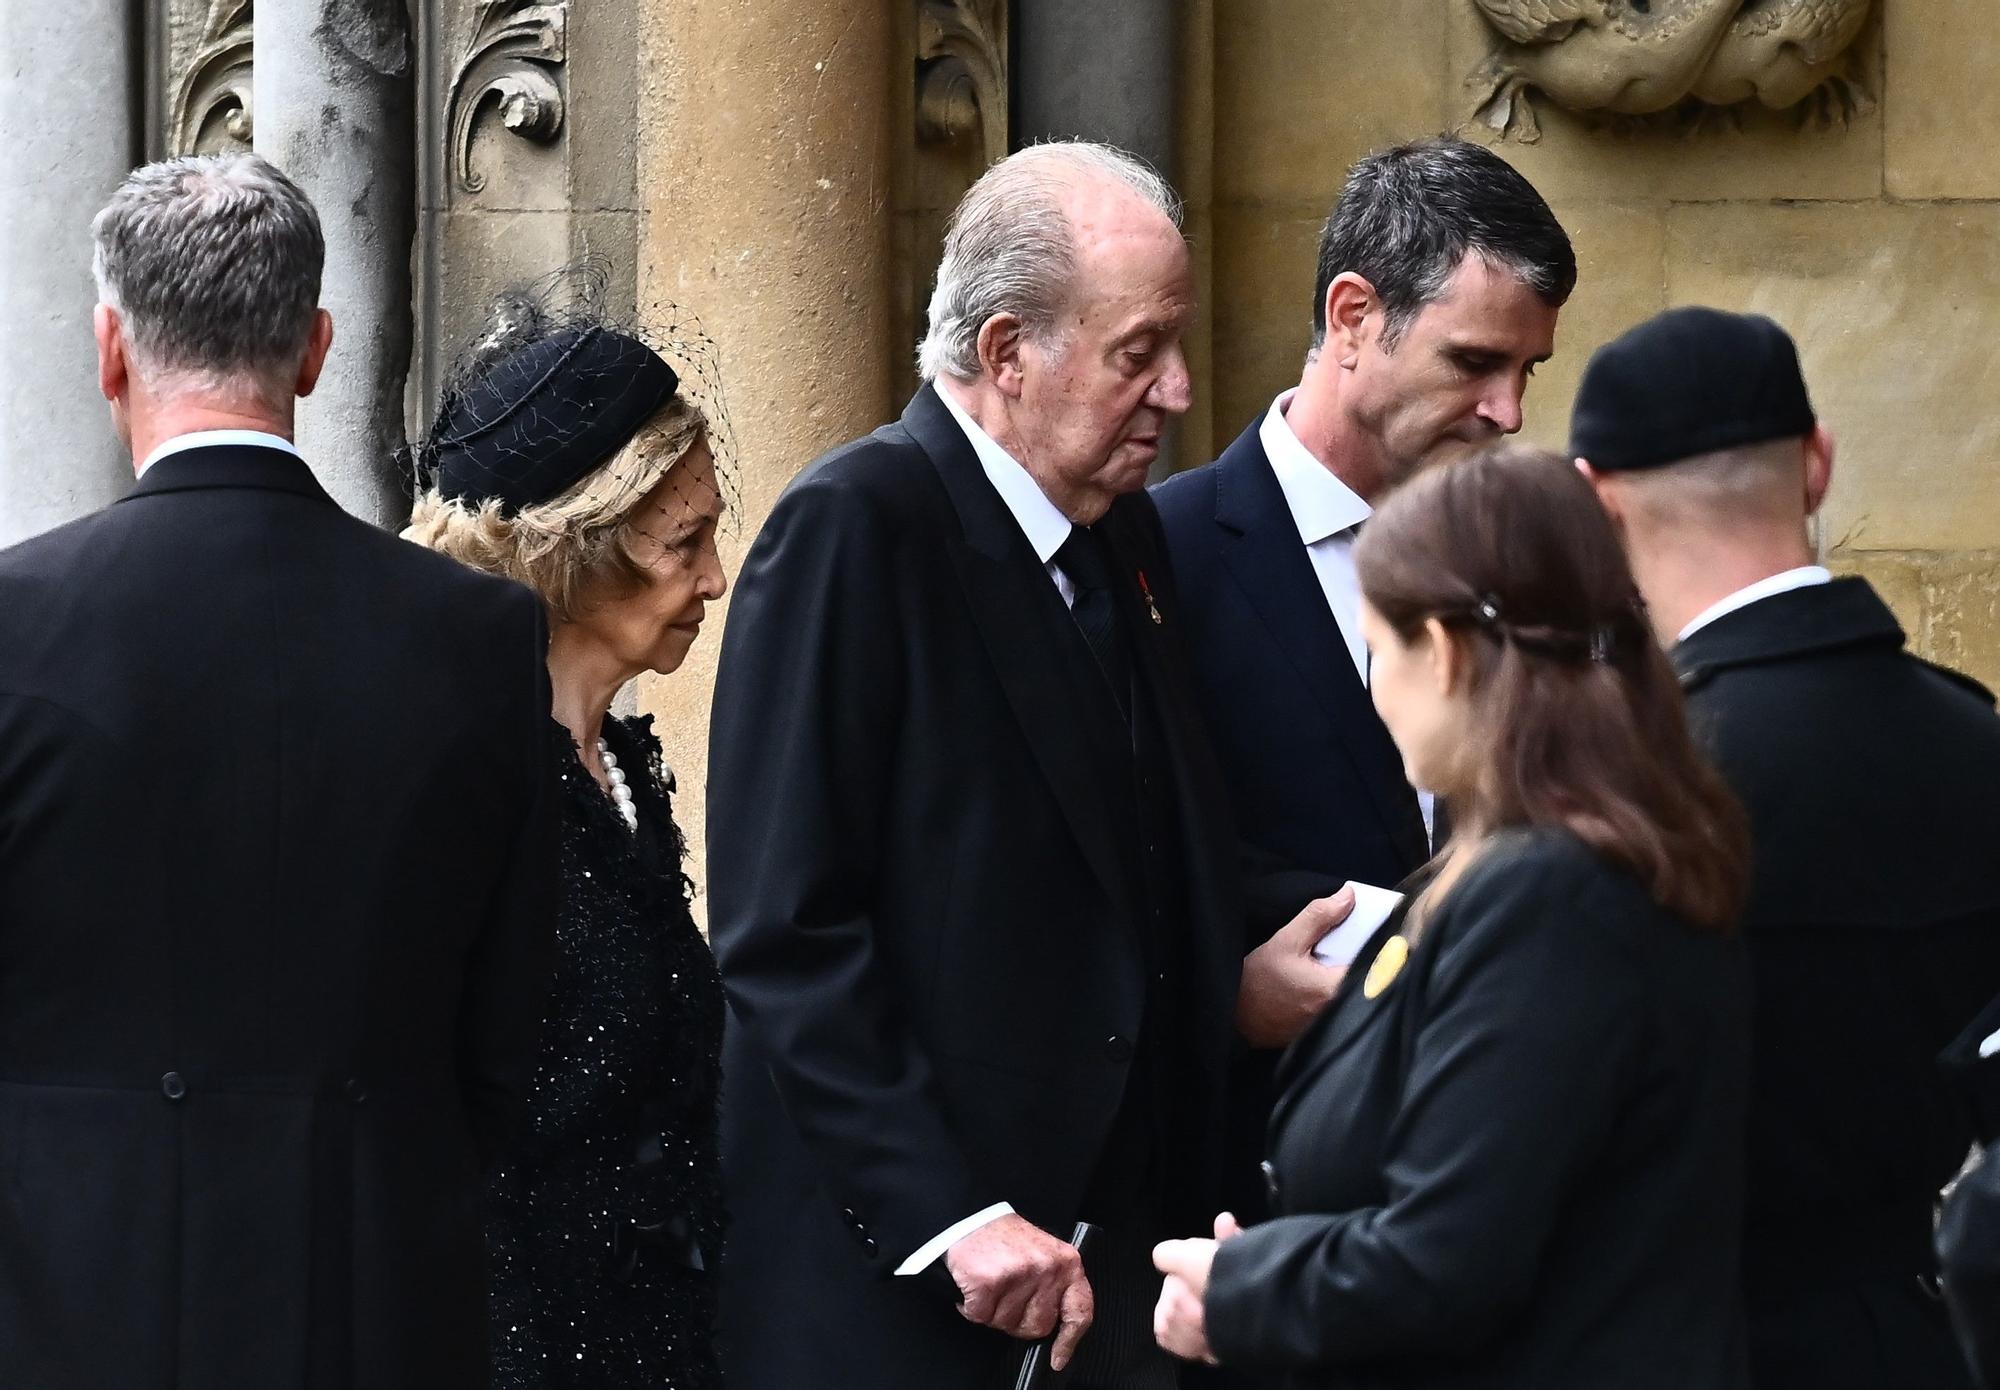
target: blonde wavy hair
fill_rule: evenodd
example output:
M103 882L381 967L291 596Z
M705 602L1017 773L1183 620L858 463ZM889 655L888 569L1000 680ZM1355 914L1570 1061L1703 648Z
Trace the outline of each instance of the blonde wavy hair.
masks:
M541 597L553 623L572 621L592 604L642 588L648 578L634 551L641 534L639 511L646 497L708 436L708 422L700 410L677 395L636 430L620 451L557 497L506 516L494 498L475 505L442 496L434 486L419 494L403 537L477 569L523 582Z

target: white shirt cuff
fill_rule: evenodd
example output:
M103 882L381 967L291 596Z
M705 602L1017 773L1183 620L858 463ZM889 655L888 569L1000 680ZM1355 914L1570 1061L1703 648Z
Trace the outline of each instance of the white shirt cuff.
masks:
M942 1256L957 1242L981 1227L1002 1216L1013 1214L1014 1210L1009 1203L1001 1202L988 1207L952 1225L912 1253L893 1273L897 1276L909 1276L921 1273Z

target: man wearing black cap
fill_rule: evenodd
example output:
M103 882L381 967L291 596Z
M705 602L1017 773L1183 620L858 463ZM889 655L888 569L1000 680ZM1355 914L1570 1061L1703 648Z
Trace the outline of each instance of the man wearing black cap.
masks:
M1686 307L1656 317L1600 350L1587 368L1573 414L1572 453L1621 529L1656 630L1682 676L1692 720L1751 816L1757 855L1744 922L1757 972L1757 1054L1751 1101L1745 1272L1753 1378L1757 1386L1905 1390L1969 1385L1933 1281L1932 1200L1963 1159L1973 1132L1936 1069L1936 1057L2000 986L2000 862L1990 840L2000 820L2000 722L1983 687L1911 656L1894 616L1863 578L1835 578L1816 563L1809 526L1832 476L1833 438L1815 418L1789 335L1765 319Z

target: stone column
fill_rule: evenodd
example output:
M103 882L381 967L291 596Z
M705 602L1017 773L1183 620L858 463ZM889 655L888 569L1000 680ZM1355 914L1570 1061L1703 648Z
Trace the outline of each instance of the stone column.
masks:
M1177 175L1177 100L1181 67L1178 22L1183 0L1121 0L1115 4L1080 3L1076 0L1017 0L1013 19L1014 130L1017 146L1045 139L1082 138L1109 143L1139 155L1171 178Z
M890 340L890 110L906 74L894 69L894 22L909 6L895 0L650 0L642 28L640 190L646 206L640 245L639 311L664 298L696 311L718 344L744 504L723 547L732 574L784 483L824 448L871 431L898 411L889 389L892 365L915 346ZM691 869L701 887L708 706L724 613L712 608L702 639L679 674L643 683L641 702L652 713L681 787L676 809L695 853Z
M0 65L0 109L9 114L0 148L0 324L7 326L0 338L0 547L98 508L132 484L131 460L115 436L105 403L97 392L92 313L97 298L91 275L90 222L138 157L138 35L133 31L134 7L125 0L68 0L8 7L6 61Z
M404 439L404 390L410 357L412 312L410 256L414 224L414 91L409 15L405 0L258 0L254 78L256 148L299 182L318 207L328 246L322 303L334 317L335 344L319 389L299 407L298 443L320 479L340 504L365 519L389 525L402 519L408 508L394 481L392 455Z

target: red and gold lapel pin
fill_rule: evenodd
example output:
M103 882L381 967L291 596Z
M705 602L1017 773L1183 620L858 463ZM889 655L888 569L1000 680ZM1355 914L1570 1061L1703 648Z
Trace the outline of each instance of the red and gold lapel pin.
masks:
M1151 620L1157 625L1163 623L1163 619L1155 601L1143 569L1136 571L1137 581L1145 600Z

